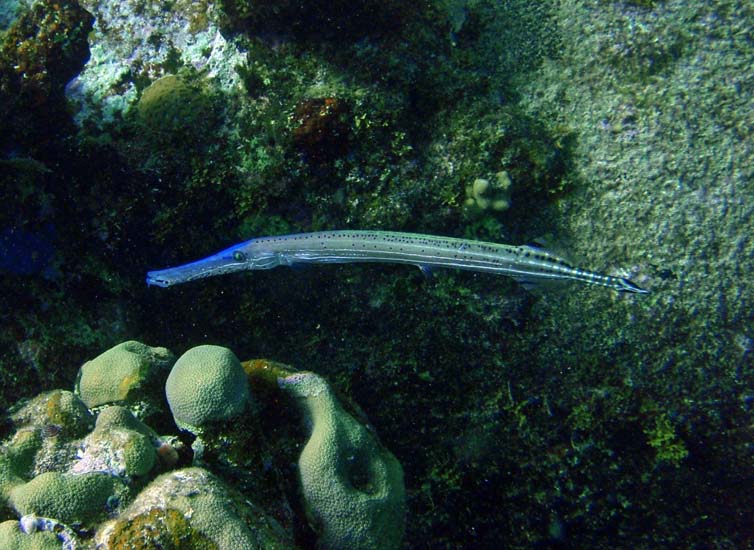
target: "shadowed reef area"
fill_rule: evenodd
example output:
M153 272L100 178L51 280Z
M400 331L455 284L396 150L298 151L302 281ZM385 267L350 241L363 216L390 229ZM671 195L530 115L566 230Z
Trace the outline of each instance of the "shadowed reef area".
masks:
M182 476L207 489L204 509L228 520L240 538L251 528L268 542L310 547L345 543L306 502L301 446L323 410L345 420L329 423L337 441L358 442L367 454L333 452L336 458L359 457L346 479L372 499L386 486L384 509L361 500L364 515L353 529L369 548L379 517L395 527L381 539L389 548L560 548L750 547L754 545L752 480L754 199L754 8L742 0L575 1L543 2L477 0L312 2L40 0L4 4L0 16L0 405L7 414L0 433L0 530L21 545L34 525L40 542L60 545L60 533L94 546L97 525L140 518L131 528L160 525L163 534L184 533L195 548L223 547L207 525L187 522L174 482ZM410 266L336 265L230 274L167 288L146 287L145 272L186 263L253 237L333 229L405 231L515 244L539 242L583 268L630 279L652 293L638 296L578 285L529 293L505 277L449 269L427 278ZM255 402L233 383L225 405L182 416L166 406L167 355L154 355L157 372L127 361L102 378L74 393L89 360L133 340L177 356L206 346L226 348L240 358L263 357L300 369L324 388L323 404L306 407L293 389L271 384ZM251 433L230 429L195 445L195 419L246 409L261 419ZM36 508L48 486L92 504ZM256 486L255 510L217 504L244 497ZM177 499L160 513L142 509L169 492ZM89 451L85 472L73 472L78 443ZM253 434L269 454L244 454ZM29 509L49 515L19 523ZM138 387L139 407L127 395Z

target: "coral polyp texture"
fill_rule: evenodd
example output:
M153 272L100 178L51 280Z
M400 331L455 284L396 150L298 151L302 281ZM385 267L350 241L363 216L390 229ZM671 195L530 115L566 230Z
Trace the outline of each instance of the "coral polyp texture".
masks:
M398 548L404 531L405 502L402 469L395 457L380 444L374 432L339 404L330 385L320 375L259 359L241 364L229 348L207 345L191 348L178 359L168 375L166 366L173 362L173 353L129 340L81 366L77 382L78 393L88 399L89 406L71 391L54 390L17 404L10 412L11 435L0 445L0 550L74 548L109 550L134 549L231 550L250 548L273 550L316 546L335 549ZM142 376L166 392L151 404L160 427L174 433L161 434L137 417L131 409L141 410L129 396L132 390L119 393L112 388L129 387ZM193 455L177 435L180 426L194 429ZM90 385L95 378L106 391L99 393ZM299 424L312 431L306 442ZM304 495L299 508L289 502ZM298 459L299 475L290 467ZM290 428L274 424L291 423Z
M9 504L23 517L30 514L54 518L64 524L83 523L90 525L98 519L104 519L107 511L106 506L108 499L115 493L114 479L107 474L95 472L80 475L56 472L46 472L35 477L28 482L13 488L10 492Z
M76 384L76 392L87 406L91 408L110 403L132 403L143 400L148 400L162 393L153 389L160 386L155 382L163 377L175 360L174 355L165 348L150 347L135 341L128 341L115 346L83 365L80 369Z
M153 530L148 525L156 526L155 532L160 533L159 525L168 526L172 522L178 531L186 529L184 535L193 538L193 548L213 548L230 550L246 548L285 548L270 519L259 508L252 508L245 504L241 495L233 491L206 469L193 467L173 471L158 477L140 493L127 509L113 522L104 524L97 536L98 542L112 548L116 548L115 542L120 540L127 543L137 537L148 538ZM176 512L186 519L177 521Z
M138 420L125 407L111 406L102 410L97 418L95 428L82 442L78 461L73 467L73 472L82 473L89 471L101 471L119 477L143 476L149 472L157 461L157 448L162 444L156 433Z
M0 550L61 550L61 540L52 531L38 531L30 533L23 532L20 521L9 520L0 523Z
M313 372L298 372L278 379L279 387L296 398L311 429L311 434L298 460L303 495L309 519L319 532L319 547L331 549L389 549L398 547L403 536L405 521L405 492L402 468L394 455L380 444L373 432L344 410L326 380Z
M209 423L230 419L242 413L249 402L250 398L245 372L239 361L232 351L224 347L208 345L191 348L178 359L169 374L165 387L168 402L176 423L180 427L196 433Z

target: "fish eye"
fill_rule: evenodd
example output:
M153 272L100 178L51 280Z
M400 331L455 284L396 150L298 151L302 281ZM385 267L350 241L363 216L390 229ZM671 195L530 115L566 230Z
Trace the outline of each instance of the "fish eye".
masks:
M236 261L245 261L246 259L246 254L240 251L237 251L233 252L233 259Z

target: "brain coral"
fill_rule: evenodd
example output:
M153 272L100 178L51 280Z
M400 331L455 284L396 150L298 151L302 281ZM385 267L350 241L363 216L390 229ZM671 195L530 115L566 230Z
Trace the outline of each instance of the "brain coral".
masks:
M250 398L245 371L232 351L223 347L211 345L203 345L188 350L176 362L168 377L165 387L168 402L176 423L179 427L197 433L210 422L226 420L238 415L244 410Z
M55 533L47 531L39 531L28 534L24 533L20 528L19 521L11 520L0 523L0 550L61 550L62 545Z
M145 136L164 145L177 142L184 146L200 138L216 123L211 99L179 76L167 75L155 81L143 91L137 105L138 119Z
M320 548L358 550L392 549L400 547L405 525L405 492L402 469L396 458L380 444L375 435L343 409L326 380L313 372L298 372L278 379L279 386L297 399L311 428L311 435L300 455L298 464L304 500L311 523L318 532L318 544Z
M174 356L167 348L150 347L136 341L126 341L110 349L82 366L79 371L75 390L87 407L91 408L108 403L159 400L159 392L151 390L160 386L157 382L175 360Z
M65 524L86 523L97 519L105 514L107 501L114 491L114 481L110 476L98 473L91 473L80 475L64 474L57 472L47 472L37 476L28 482L14 487L10 492L10 503L21 516L32 514L53 518Z

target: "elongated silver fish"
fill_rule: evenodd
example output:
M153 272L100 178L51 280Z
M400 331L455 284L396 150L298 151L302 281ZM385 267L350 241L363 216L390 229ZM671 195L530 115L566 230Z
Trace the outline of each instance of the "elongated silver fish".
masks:
M626 278L605 275L574 267L563 259L540 248L529 246L515 246L431 235L384 231L338 230L257 238L238 244L206 258L188 264L147 273L146 281L148 285L166 287L202 278L245 270L260 270L299 264L374 262L416 265L424 271L434 267L454 268L499 274L512 277L524 285L571 280L610 288L616 291L644 294L648 292Z

